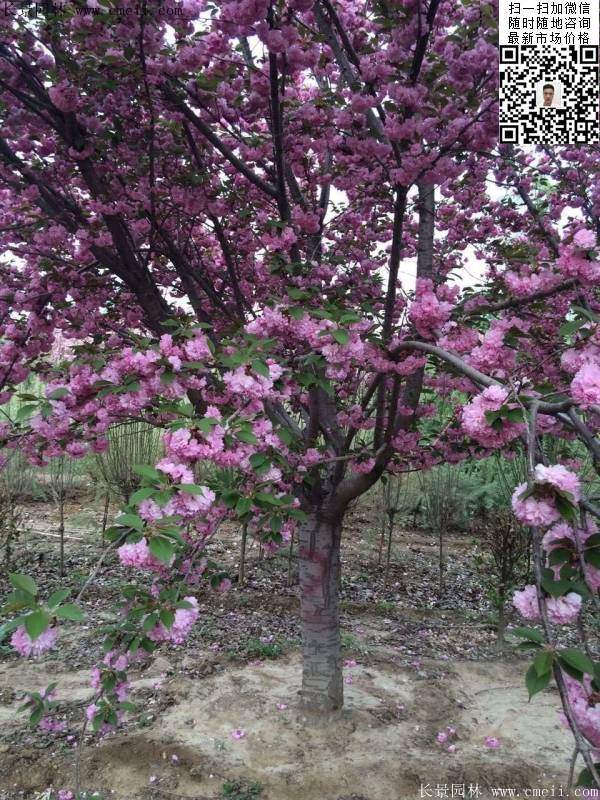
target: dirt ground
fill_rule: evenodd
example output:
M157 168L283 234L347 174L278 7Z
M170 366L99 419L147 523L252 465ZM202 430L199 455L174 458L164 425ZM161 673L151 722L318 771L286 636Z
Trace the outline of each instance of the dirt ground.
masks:
M398 532L390 579L384 587L383 569L377 565L376 536L368 511L358 509L351 515L344 559L342 618L345 667L345 708L334 720L305 719L299 708L300 659L296 585L287 586L287 555L259 560L256 548L249 553L248 582L224 595L199 592L201 616L185 648L162 648L132 673L132 698L138 709L118 732L104 737L87 735L81 757L82 786L114 800L214 800L225 797L242 800L400 800L408 798L456 796L493 796L493 788L558 788L566 785L573 741L558 720L559 695L551 687L528 704L524 683L525 661L508 654L498 659L488 604L473 561L473 541L462 533L449 538L446 592L436 601L434 587L437 578L435 542L424 532ZM101 654L93 623L107 618L122 572L113 559L101 573L85 605L89 622L61 631L61 647L38 662L17 660L7 646L0 647L0 800L42 798L47 787L72 789L82 712L91 695L88 671ZM57 541L40 533L52 529L52 509L41 504L30 512L31 533L22 535L14 562L49 591L59 584L56 574ZM84 580L101 550L96 532L99 512L92 504L78 503L69 509L67 573L75 590ZM41 689L53 680L58 682L59 715L66 727L59 735L30 730L17 707L24 691ZM232 532L214 546L214 555L234 569L238 549ZM454 726L454 753L435 741L437 733ZM496 736L502 746L490 750L483 741ZM243 730L241 738L232 738L233 730Z

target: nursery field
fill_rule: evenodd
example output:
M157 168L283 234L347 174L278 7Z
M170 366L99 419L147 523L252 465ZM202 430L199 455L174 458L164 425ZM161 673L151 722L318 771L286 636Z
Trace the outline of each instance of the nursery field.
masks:
M381 493L368 495L347 517L342 556L341 617L344 664L345 709L321 720L304 717L298 698L301 670L296 560L287 550L266 558L255 544L247 548L244 586L234 579L231 590L220 595L201 585L197 592L200 616L185 645L160 649L130 671L131 698L136 708L114 734L81 733L83 710L91 700L90 667L102 658L98 628L109 617L124 571L114 554L109 554L80 604L86 615L85 623L62 630L59 648L26 663L5 643L0 652L0 799L43 798L74 787L76 768L87 796L132 800L233 798L239 800L397 800L421 797L498 796L497 789L565 791L573 742L558 718L559 695L551 686L528 703L524 680L526 662L508 645L498 653L496 616L489 600L480 544L474 534L455 530L446 534L444 588L440 597L438 542L425 527L396 526L386 578L385 551L378 565ZM104 506L91 490L82 487L65 502L65 574L74 594L82 587L102 551L100 536ZM21 521L23 532L14 544L13 567L51 590L58 585L59 547L55 504L31 500ZM32 730L18 707L24 691L36 691L56 681L58 731ZM209 546L214 557L238 575L240 532L231 527Z

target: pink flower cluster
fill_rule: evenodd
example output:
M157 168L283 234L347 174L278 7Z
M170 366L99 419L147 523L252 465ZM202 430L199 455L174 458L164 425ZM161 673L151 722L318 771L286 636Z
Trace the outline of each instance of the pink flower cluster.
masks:
M12 635L11 640L11 644L21 657L36 657L55 646L58 636L58 629L55 627L49 627L34 640L31 639L24 626L19 626Z
M415 298L410 307L409 317L420 335L430 339L438 336L444 324L449 320L457 294L457 287L453 288L445 284L439 287L434 288L433 282L429 279L417 279Z
M592 362L587 362L582 365L573 378L570 388L573 399L584 409L596 404L600 404L600 363Z
M194 596L188 596L183 599L190 604L191 608L176 609L172 626L168 630L161 622L153 628L148 634L148 638L156 642L168 641L176 645L182 645L199 616L198 602Z
M523 423L511 422L507 419L502 419L502 426L497 428L491 426L486 417L486 412L498 411L506 402L508 395L507 389L496 384L485 389L479 395L475 396L469 404L465 405L462 411L462 427L468 435L485 447L499 447L517 437L524 429Z
M595 761L600 757L600 704L590 699L593 693L590 675L584 675L583 684L563 671L563 676L567 689L569 704L576 722L582 733L590 743L595 750ZM560 711L559 716L565 727L570 727L564 712Z
M118 548L117 552L122 565L144 570L149 570L157 572L163 571L165 566L157 559L150 552L147 540L144 537L137 542L129 544L125 544Z
M593 523L588 523L587 529L579 528L574 529L566 521L556 524L546 532L542 541L542 546L548 554L557 548L566 546L564 540L568 540L573 543L573 562L578 563L579 559L577 551L578 548L584 549L585 543L589 537L597 533L597 526ZM596 592L600 587L600 569L585 561L584 574L586 582L591 591ZM562 565L551 566L557 580Z
M516 516L523 524L535 526L547 526L559 520L561 515L556 505L554 490L568 493L575 503L580 499L580 482L576 475L561 465L552 465L547 467L539 463L534 470L535 493L523 499L523 495L527 490L527 483L522 483L516 487L512 497L512 507Z
M574 592L570 592L564 596L556 598L551 597L546 600L549 621L555 624L570 624L576 620L581 609L582 599L580 595ZM522 616L529 621L539 621L541 617L537 597L536 586L528 585L523 590L514 592L513 604Z

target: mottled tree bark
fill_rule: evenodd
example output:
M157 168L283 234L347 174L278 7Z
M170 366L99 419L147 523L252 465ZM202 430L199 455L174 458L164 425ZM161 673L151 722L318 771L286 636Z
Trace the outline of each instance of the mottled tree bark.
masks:
M342 519L325 519L317 514L311 516L301 527L299 533L299 550L303 664L302 689L302 704L307 711L327 712L341 708L343 704L343 691L339 611L340 545Z

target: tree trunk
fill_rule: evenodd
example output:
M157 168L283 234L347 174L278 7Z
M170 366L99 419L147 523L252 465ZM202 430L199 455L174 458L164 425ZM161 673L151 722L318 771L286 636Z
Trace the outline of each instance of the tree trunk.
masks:
M64 492L61 491L59 503L59 524L60 546L60 553L59 559L60 561L59 570L60 578L64 577L64 536L65 532L64 517L64 509L65 501Z
M287 586L290 587L292 586L292 578L293 558L294 536L293 530L291 534L289 549L288 554L288 563L287 582Z
M312 515L300 526L298 551L301 597L302 649L303 650L302 705L308 711L328 712L341 708L343 704L343 691L339 611L340 545L342 519L326 520L317 515Z
M390 513L389 517L388 528L388 539L386 557L386 562L384 578L384 588L387 588L389 577L390 566L391 560L391 553L392 543L394 524L394 515Z
M240 587L244 586L245 580L245 565L246 553L247 531L247 524L244 524L242 528L242 534L240 548L240 558L239 571L238 582Z
M506 627L506 600L505 598L506 592L504 584L501 584L499 591L498 616L496 649L499 654L503 654L505 643L505 639L504 639Z

